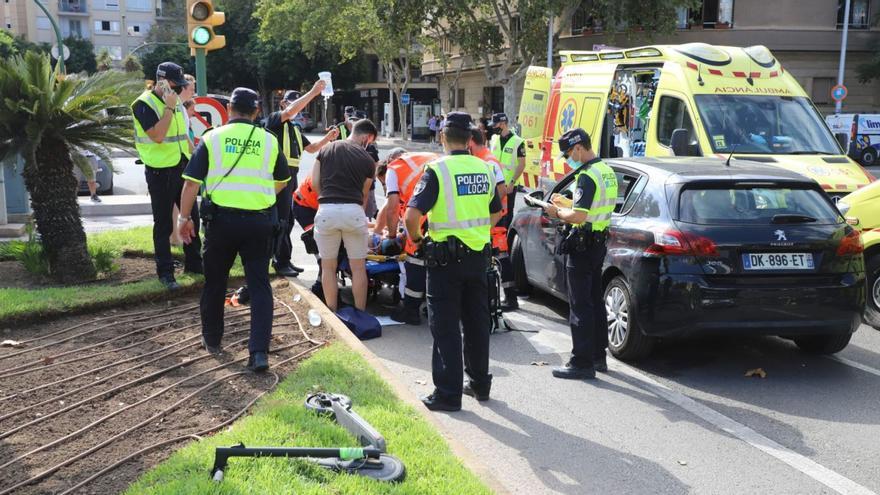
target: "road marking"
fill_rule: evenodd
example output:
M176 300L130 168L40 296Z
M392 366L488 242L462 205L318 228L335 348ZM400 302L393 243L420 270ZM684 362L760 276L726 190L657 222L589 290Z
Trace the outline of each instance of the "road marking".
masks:
M608 364L613 370L634 380L644 389L676 405L738 439L786 464L804 474L841 494L866 495L877 495L874 491L806 457L791 450L736 421L655 380L642 372L611 357ZM505 317L521 329L538 329L542 331L538 334L529 334L526 338L539 354L554 353L563 354L570 349L570 337L561 331L564 326L559 324L509 312ZM880 371L853 361L835 356L830 358L859 369L880 376ZM552 328L559 327L559 331Z
M838 356L827 356L827 358L833 361L836 361L842 364L847 365L868 373L878 376L880 376L880 370L846 358Z
M760 450L841 494L868 495L877 495L873 491L818 463L785 447L742 424L660 383L639 371L613 358L608 361L612 369L637 381L651 392L697 416L718 428Z

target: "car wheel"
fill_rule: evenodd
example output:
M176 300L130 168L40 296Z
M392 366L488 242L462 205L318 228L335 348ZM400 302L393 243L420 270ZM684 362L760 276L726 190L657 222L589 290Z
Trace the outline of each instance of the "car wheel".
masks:
M512 243L512 262L514 273L514 280L515 286L519 294L525 295L530 293L532 288L528 281L522 243L518 235L514 235Z
M842 334L836 334L795 337L794 341L799 348L804 351L815 354L833 354L839 352L845 348L850 341L852 333L844 333Z
M635 360L643 358L651 352L654 343L654 339L643 334L638 324L637 317L634 310L632 294L624 278L619 276L612 280L605 290L604 298L608 324L608 332L609 348L615 357L622 360Z
M867 290L866 306L863 315L864 321L876 329L880 329L880 254L877 254L866 260Z
M866 167L875 165L878 157L877 149L871 147L866 149L865 149L862 155L861 160L862 165Z

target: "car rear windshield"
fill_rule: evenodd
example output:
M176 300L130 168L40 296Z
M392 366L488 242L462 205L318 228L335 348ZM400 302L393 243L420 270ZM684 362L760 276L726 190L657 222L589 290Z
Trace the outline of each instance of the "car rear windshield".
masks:
M727 224L767 224L803 223L808 224L837 224L843 221L839 214L826 198L822 192L809 186L797 187L769 184L737 184L700 185L695 187L686 187L681 191L679 206L679 219L683 222L708 225Z

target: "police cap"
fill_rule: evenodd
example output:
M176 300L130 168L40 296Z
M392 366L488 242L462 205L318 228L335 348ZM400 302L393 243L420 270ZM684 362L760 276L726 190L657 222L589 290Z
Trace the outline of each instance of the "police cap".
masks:
M344 114L347 115L353 115L355 112L355 107L353 106L346 106L344 109Z
M157 67L156 76L157 80L163 78L173 83L178 86L183 87L188 86L189 82L184 77L184 73L182 67L172 62L163 62Z
M260 100L259 94L255 91L248 88L240 87L233 90L230 100L230 104L237 109L246 109L255 110L258 108Z
M287 90L284 95L283 100L291 102L296 100L300 98L302 94L298 91L294 90Z
M591 144L589 136L582 128L577 128L568 131L561 136L559 140L559 148L561 152L560 156L562 156L570 150L575 144L580 144L586 148L591 150Z
M506 113L500 112L501 113L496 113L492 115L491 121L490 125L493 127L497 127L500 123L508 123L508 118Z
M461 112L451 112L446 115L446 119L443 121L442 126L444 128L448 127L457 128L462 130L469 131L475 127L472 118L469 113Z

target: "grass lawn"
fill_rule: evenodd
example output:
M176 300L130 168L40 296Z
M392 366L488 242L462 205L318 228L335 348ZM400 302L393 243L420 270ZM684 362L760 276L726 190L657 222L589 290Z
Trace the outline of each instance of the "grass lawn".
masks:
M83 306L106 305L130 299L160 294L167 291L157 279L152 278L147 280L117 285L89 284L78 286L31 289L0 289L0 322L35 314L53 314ZM152 227L141 227L125 230L115 230L89 235L88 240L89 245L103 247L111 251L117 256L121 256L125 253L135 253L148 256L153 256ZM182 274L176 278L182 286L189 287L203 279ZM238 260L231 271L231 277L243 276L243 270ZM172 246L172 253L182 256L182 248Z
M415 495L452 494L487 494L491 492L455 458L437 431L409 406L400 401L388 386L357 353L338 343L318 352L284 380L276 390L258 404L253 413L234 424L230 430L191 444L175 453L165 462L143 476L127 490L126 495L145 494L167 495L216 493L221 494L411 494ZM217 484L209 477L216 446L229 446L242 442L247 446L295 446L324 447L357 446L355 439L331 419L320 417L306 410L303 404L306 394L316 390L344 393L352 398L355 410L385 436L390 454L400 458L406 465L407 479L399 484L386 484L355 476L337 474L314 467L304 461L279 458L230 458L222 483Z

